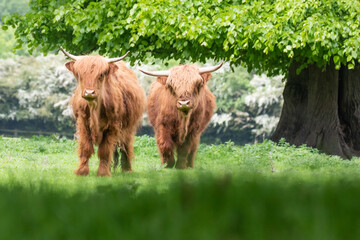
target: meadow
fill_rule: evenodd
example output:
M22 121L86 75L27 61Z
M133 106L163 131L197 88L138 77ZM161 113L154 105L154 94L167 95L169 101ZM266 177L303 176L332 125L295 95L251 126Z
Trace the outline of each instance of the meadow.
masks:
M218 145L200 145L195 163L195 168L186 170L165 169L161 165L154 138L146 136L137 137L135 144L135 159L133 163L133 173L122 173L120 168L112 172L112 178L100 178L96 176L98 161L95 155L90 161L90 175L86 177L77 177L73 172L77 165L76 142L64 138L35 136L31 138L12 138L0 137L0 239L216 239L360 239L360 158L354 158L350 161L322 154L315 150L304 146L298 147L291 146L283 141L278 144L268 141L252 145L238 146L231 142Z

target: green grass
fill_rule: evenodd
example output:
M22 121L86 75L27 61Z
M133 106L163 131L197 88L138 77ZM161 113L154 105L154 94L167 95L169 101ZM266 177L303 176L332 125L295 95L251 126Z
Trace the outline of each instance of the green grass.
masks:
M285 143L276 144L269 141L256 145L236 146L230 142L220 145L200 145L195 163L195 169L184 170L164 169L161 165L154 138L143 136L137 138L135 144L135 159L132 173L123 173L118 169L111 178L100 178L96 176L98 160L95 156L90 161L90 175L86 177L77 177L72 171L77 167L76 142L53 137L13 138L0 137L0 239L355 239L360 238L360 158L355 158L349 161L332 156L328 156L306 147L296 148Z

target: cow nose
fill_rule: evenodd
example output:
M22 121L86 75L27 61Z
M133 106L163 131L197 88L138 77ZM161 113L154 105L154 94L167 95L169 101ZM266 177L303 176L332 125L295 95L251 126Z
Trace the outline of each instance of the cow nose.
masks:
M191 100L180 101L182 100L178 101L179 107L189 107L190 101Z
M84 93L83 98L89 101L94 100L96 97L95 90L85 90Z
M181 100L179 101L178 102L178 108L179 110L184 112L188 112L191 107L190 106L190 100Z
M85 90L85 94L83 95L88 96L93 96L95 94L95 90Z

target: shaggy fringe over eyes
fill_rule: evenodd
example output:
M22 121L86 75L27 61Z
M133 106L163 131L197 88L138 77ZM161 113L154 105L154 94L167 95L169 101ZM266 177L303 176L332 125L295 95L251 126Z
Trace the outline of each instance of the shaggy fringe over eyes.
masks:
M170 74L167 81L167 84L170 85L177 94L179 96L185 92L192 93L195 88L198 84L201 84L203 80L200 75L199 72L199 68L195 65L183 65L174 67L170 70Z
M76 61L74 65L74 70L76 74L80 74L82 78L88 80L92 79L97 80L97 79L101 74L106 73L109 69L109 64L103 57L99 56L85 56Z

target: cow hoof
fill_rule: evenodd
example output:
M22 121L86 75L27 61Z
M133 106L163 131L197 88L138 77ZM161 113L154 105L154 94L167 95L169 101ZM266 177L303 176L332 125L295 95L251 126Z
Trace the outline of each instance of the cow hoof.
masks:
M81 176L87 176L89 174L89 170L88 166L84 166L80 167L76 170L74 172L76 175Z
M165 168L173 168L175 164L175 161L171 159L172 160L168 160L164 163L166 164Z
M166 164L165 168L172 169L174 166L174 164L168 164L170 163Z
M186 169L187 168L186 165L184 165L176 164L175 168L178 169Z
M106 168L107 169L103 168L99 168L97 172L97 176L104 177L111 177L111 175L110 171Z
M132 169L130 168L126 168L122 169L122 172L132 172Z

